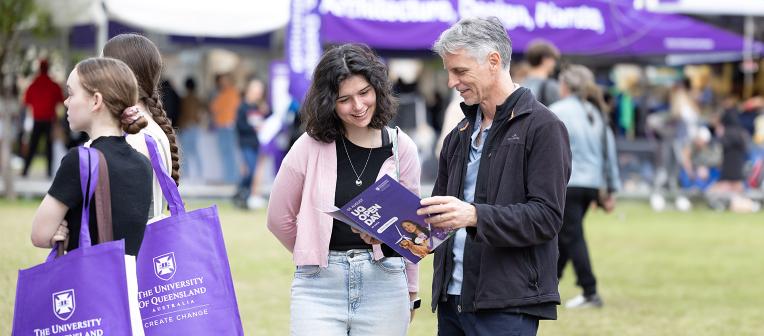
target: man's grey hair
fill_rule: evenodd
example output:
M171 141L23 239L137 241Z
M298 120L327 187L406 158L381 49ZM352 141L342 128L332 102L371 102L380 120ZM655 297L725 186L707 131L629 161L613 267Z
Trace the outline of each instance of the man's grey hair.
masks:
M582 65L573 64L562 70L559 76L559 81L565 84L570 92L572 94L582 99L586 99L597 95L599 89L596 83L592 71Z
M585 92L593 85L595 85L594 75L589 69L581 65L574 64L568 66L559 74L559 81L565 83L569 90L573 93L577 94L581 92Z
M453 54L462 49L477 59L479 63L485 62L487 55L491 52L498 52L502 60L502 67L507 71L510 66L512 48L510 39L504 27L499 19L495 17L489 17L487 18L468 18L462 19L452 26L443 32L433 46L432 50L443 57L447 54Z

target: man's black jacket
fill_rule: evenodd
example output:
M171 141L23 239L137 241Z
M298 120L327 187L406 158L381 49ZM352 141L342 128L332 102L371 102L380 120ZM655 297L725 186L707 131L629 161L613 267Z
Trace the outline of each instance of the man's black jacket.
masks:
M547 303L555 305L560 303L556 265L558 257L557 235L562 224L566 188L571 172L571 155L567 131L563 123L533 96L529 89L519 88L514 94L520 95L516 103L512 104L509 99L497 108L493 123L483 148L476 185L474 202L477 212L477 227L468 227L463 263L464 272L460 308L462 312L473 312L479 310L510 310ZM463 199L464 180L469 156L471 136L478 106L461 105L465 117L444 140L433 196L447 195ZM432 308L434 312L438 303L444 301L453 266L453 238L435 250Z

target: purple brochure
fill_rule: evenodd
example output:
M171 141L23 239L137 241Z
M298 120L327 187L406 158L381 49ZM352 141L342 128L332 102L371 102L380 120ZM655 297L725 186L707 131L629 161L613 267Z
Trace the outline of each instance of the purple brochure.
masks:
M324 211L333 217L357 229L365 232L381 241L407 259L414 263L418 262L450 236L451 232L441 228L432 227L424 221L425 216L416 215L416 211L420 206L420 198L387 174L381 178L352 200L335 211Z

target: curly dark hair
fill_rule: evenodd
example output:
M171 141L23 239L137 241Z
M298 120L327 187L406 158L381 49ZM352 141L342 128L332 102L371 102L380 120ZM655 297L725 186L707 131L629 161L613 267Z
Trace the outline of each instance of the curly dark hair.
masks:
M328 50L322 57L316 67L313 76L312 83L306 97L300 114L305 117L306 131L315 140L327 143L335 141L340 135L346 133L343 125L335 110L340 84L344 80L354 75L361 75L367 80L374 90L376 97L376 104L375 111L369 126L376 129L382 129L397 113L398 102L392 91L392 84L388 78L387 68L378 57L368 46L360 44L344 44Z

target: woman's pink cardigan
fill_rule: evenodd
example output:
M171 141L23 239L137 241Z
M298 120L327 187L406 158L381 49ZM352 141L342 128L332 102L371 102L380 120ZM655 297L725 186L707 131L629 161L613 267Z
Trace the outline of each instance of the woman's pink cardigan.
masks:
M296 265L317 265L327 268L330 239L333 223L332 217L320 211L331 209L334 205L337 170L337 161L335 143L322 143L310 137L305 133L297 140L286 156L275 179L269 201L267 217L267 227L274 235L293 255L293 259ZM420 195L420 176L421 168L416 147L411 138L401 131L398 131L398 147L400 167L400 183L415 194ZM418 265L406 261L406 270L409 292L418 292ZM379 180L385 173L395 178L395 162L392 155L383 164L377 177ZM374 259L379 261L383 256L380 245L373 245Z

